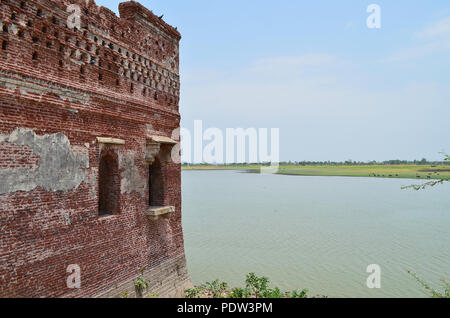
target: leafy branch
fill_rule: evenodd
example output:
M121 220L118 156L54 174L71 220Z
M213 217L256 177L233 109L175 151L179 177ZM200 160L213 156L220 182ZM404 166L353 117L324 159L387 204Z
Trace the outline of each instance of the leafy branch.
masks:
M450 284L444 279L440 280L443 282L443 288L444 288L443 292L440 292L431 287L430 285L420 278L414 273L410 271L408 271L408 275L409 273L422 287L426 289L433 298L450 298Z
M437 185L441 185L445 183L443 182L450 182L450 180L444 179L440 179L442 180L436 180L425 183L424 184L404 186L401 188L402 190L409 189L413 189L417 191L421 190L425 190L426 188L433 187ZM440 154L444 155L445 157L444 161L450 161L450 155L442 152Z
M433 187L440 184L442 185L445 182L450 182L450 180L443 179L441 180L437 180L428 182L423 184L415 185L404 186L401 188L402 190L409 189L413 189L417 191L427 189L425 188Z
M449 155L445 153L441 152L441 154L442 154L447 158L443 159L446 161L450 161L450 155Z

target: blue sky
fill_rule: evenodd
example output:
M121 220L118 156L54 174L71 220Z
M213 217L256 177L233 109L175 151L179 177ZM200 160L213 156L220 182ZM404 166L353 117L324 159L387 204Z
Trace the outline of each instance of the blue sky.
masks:
M338 1L326 0L310 1L288 0L271 1L261 0L182 0L142 0L141 3L159 15L164 14L164 20L179 29L183 37L181 44L181 68L182 94L180 105L183 126L191 129L195 119L203 120L204 127L233 128L280 128L280 160L353 160L422 159L439 160L441 151L450 152L450 4L448 0L418 1L411 0L369 1L348 0ZM380 4L382 21L381 29L367 29L367 6L373 3ZM97 1L117 13L118 1Z

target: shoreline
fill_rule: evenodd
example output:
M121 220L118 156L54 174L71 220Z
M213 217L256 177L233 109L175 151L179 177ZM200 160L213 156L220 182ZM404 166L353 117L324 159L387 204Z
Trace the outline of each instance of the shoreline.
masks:
M277 175L294 176L312 176L335 177L360 177L384 179L407 179L425 181L450 180L450 167L447 165L377 165L352 165L346 166L342 165L334 166L306 166L282 165ZM181 171L242 171L248 173L259 173L261 166L250 165L246 166L242 165L230 166L204 165L206 166L183 166Z

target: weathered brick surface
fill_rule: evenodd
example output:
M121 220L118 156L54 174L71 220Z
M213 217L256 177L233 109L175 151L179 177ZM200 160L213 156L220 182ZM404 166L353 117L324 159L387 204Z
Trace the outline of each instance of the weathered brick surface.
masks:
M34 169L39 165L40 158L33 153L31 148L27 146L22 146L16 145L12 143L1 143L0 146L1 151L0 156L0 169L20 169L18 168L27 169Z
M119 296L124 289L132 291L131 283L145 267L147 276L161 296L171 296L190 281L186 269L181 221L181 166L176 163L163 161L161 165L163 204L177 207L170 220L149 221L144 214L149 205L149 167L145 160L147 137L154 135L171 136L172 131L179 127L179 59L178 54L180 33L136 2L127 2L120 5L120 18L104 7L98 7L92 0L87 7L85 0L47 0L31 1L5 0L0 3L0 197L0 297L76 297ZM118 213L99 219L99 166L103 153L111 153L117 162ZM75 2L81 7L81 30L67 28L67 6ZM70 263L81 266L81 289L68 289L65 283L69 274L65 271ZM97 137L119 138L125 141L125 145L106 145L97 143Z

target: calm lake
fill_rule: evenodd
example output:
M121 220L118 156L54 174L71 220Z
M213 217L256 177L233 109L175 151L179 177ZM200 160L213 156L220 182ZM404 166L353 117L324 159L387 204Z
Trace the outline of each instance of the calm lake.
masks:
M413 180L334 177L307 177L249 174L236 171L183 171L183 221L186 251L189 269L194 285L221 278L232 286L244 286L245 275L251 272L270 278L272 284L284 290L309 289L311 297L318 294L332 297L426 297L422 287L406 272L411 270L435 287L442 290L441 278L450 279L450 183L423 191L401 190L401 186L418 182ZM369 289L366 285L368 274L366 270L369 264L379 264L382 270L381 289Z

